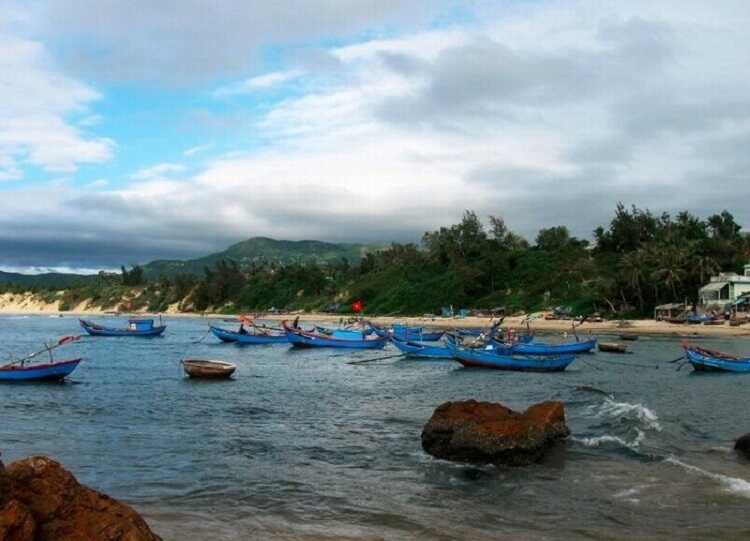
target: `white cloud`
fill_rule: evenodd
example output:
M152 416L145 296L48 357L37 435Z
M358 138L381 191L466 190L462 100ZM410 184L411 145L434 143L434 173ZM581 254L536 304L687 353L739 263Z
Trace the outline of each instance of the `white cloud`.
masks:
M175 163L164 162L137 171L131 175L131 179L137 181L151 181L167 177L185 171L186 167L183 165Z
M100 163L111 158L115 143L108 138L87 136L77 127L67 120L68 115L75 113L85 113L89 104L101 97L95 90L58 72L51 66L43 46L37 42L12 36L0 31L0 148L0 179L17 179L22 177L22 167L27 164L55 172L73 172L82 163Z
M209 144L202 145L198 145L187 149L183 152L183 156L188 157L193 156L197 154L202 153L212 148L213 145Z
M213 92L213 96L217 98L246 94L265 89L287 82L289 82L302 76L303 72L300 70L291 70L287 71L281 71L273 72L247 79L243 81L222 87Z
M131 186L89 193L63 186L44 189L44 205L37 205L40 195L28 190L0 200L0 253L10 240L22 238L39 253L43 248L105 259L128 253L138 258L196 255L251 235L338 240L416 240L423 231L457 220L465 208L504 216L510 225L530 237L541 227L566 223L580 236L608 220L618 200L660 210L689 210L705 215L728 208L743 222L750 223L750 213L738 203L750 198L748 143L750 139L750 73L739 67L750 64L750 51L735 46L750 29L750 21L736 15L742 7L726 2L712 5L710 11L689 2L662 9L643 2L607 5L564 2L532 4L511 13L488 13L485 25L427 32L365 42L328 51L338 62L336 78L323 77L319 84L307 73L305 92L271 105L261 120L247 127L262 144L209 162L194 176L179 163L161 163L134 174ZM70 245L57 246L51 232L65 231ZM115 246L120 251L112 256L92 248Z

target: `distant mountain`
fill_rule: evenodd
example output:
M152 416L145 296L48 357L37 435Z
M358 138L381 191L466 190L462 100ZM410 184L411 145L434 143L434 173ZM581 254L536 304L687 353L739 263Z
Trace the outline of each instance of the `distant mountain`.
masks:
M30 275L25 274L0 271L0 284L13 284L31 287L58 288L61 289L87 284L97 279L97 275L84 275L61 273L50 273Z
M221 252L191 260L156 260L143 266L146 278L157 278L161 276L173 276L177 274L203 275L204 268L213 266L221 260L229 260L237 262L241 267L252 263L267 262L286 263L311 261L322 264L327 264L339 261L345 258L352 264L358 263L366 253L376 251L383 247L379 245L332 243L310 240L295 241L277 240L264 237L255 237L233 245Z

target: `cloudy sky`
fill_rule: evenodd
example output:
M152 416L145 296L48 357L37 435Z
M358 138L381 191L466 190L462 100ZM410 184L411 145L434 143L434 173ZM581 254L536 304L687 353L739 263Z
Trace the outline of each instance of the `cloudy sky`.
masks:
M2 1L0 26L0 269L99 269L156 258L199 256L250 236L341 241L417 240L425 230L457 221L464 209L503 216L512 228L532 239L539 227L566 224L581 237L609 219L618 200L668 212L687 208L703 216L727 208L745 225L750 221L750 46L750 7L745 0L532 1L352 0L201 1L197 0L86 0Z

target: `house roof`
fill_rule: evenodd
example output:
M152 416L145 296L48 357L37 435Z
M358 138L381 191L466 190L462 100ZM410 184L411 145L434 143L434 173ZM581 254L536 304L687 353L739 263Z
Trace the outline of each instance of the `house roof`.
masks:
M719 291L723 288L729 284L729 282L712 282L702 287L699 291L701 293L708 292Z

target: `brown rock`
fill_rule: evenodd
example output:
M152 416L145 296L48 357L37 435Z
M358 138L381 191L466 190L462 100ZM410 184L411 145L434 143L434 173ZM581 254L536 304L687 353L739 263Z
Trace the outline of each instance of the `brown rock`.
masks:
M34 537L36 529L36 524L29 510L22 504L16 500L10 500L5 505L0 507L0 540L5 541L34 541Z
M527 465L540 460L546 451L555 441L565 438L570 432L565 422L564 405L558 401L548 401L531 406L523 413L516 412L500 404L470 400L461 402L448 402L438 406L422 432L422 446L427 453L439 458L456 461L486 464L490 463L514 466Z
M145 522L132 508L109 497L79 484L73 476L58 463L46 457L32 457L9 465L5 469L5 478L9 485L9 497L18 502L27 509L36 524L36 541L159 541L159 537L152 533Z

